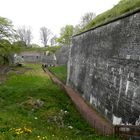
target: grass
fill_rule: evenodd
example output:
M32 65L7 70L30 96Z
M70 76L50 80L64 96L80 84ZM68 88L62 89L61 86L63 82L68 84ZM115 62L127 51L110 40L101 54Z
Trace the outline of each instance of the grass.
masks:
M105 137L97 135L94 130L89 126L76 110L71 101L64 91L62 91L58 86L54 85L47 75L42 70L40 65L30 65L31 69L22 74L10 73L8 80L3 83L0 87L0 140L117 140L117 138L111 137Z
M99 15L94 19L86 26L84 27L82 31L84 31L89 30L89 29L104 23L113 19L120 16L121 15L127 12L132 11L139 7L140 7L140 0L121 0L120 2L111 9Z
M36 48L22 48L21 51L33 51L42 52L49 51L50 53L54 53L62 47L59 46L56 46L52 47L42 47L38 48L40 47Z
M62 82L66 83L67 77L67 66L65 65L61 65L63 66L49 67L49 69L50 71L59 78Z

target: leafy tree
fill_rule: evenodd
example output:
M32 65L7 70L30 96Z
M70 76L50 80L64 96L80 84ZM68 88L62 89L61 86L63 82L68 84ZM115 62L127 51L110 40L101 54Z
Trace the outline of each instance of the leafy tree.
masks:
M46 46L47 48L48 41L50 37L51 33L52 34L50 30L51 29L49 29L45 27L41 27L40 30L40 34L41 40L45 48Z
M13 47L11 43L7 40L3 39L1 39L0 42L0 57L1 63L6 64L10 62L10 56L12 55L10 55L12 52L12 48L13 50L12 46Z
M64 45L69 46L71 45L71 40L74 30L74 29L73 25L66 25L65 27L61 28L60 36L57 40L57 41L60 45Z
M25 42L23 41L15 41L17 42L13 42L13 46L15 46L15 48L23 48L27 47Z
M1 17L0 17L0 40L3 39L13 39L15 36L15 29L14 31L12 23L9 19Z
M12 55L15 50L16 50L14 46L11 42L15 40L15 36L16 34L14 29L13 28L12 22L8 19L1 17L0 18L0 64L5 64L9 63L12 59Z

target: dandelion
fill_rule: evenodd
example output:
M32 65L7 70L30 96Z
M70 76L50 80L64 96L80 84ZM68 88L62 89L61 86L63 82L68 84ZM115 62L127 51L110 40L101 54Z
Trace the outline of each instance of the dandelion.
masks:
M17 136L18 135L25 133L31 133L33 131L29 128L23 127L24 128L20 128L14 129L15 128L9 130L12 131L13 130Z
M31 129L24 127L24 132L27 133L31 133L33 131Z

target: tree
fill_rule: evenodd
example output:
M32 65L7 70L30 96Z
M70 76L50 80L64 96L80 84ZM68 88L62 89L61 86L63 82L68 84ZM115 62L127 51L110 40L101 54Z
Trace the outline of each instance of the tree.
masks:
M80 24L76 25L74 28L74 32L73 30L74 33L72 34L77 34L81 32L82 29L81 28Z
M1 17L0 18L0 40L3 39L14 39L15 35L15 29L14 31L12 23L9 19Z
M29 46L31 42L32 37L32 33L30 28L29 27L26 31L26 34L27 46Z
M55 46L57 44L56 39L57 41L57 36L55 35L51 38L50 43L51 41L51 46Z
M25 42L26 46L29 47L30 47L30 44L33 37L32 34L31 29L32 28L28 27L22 26L24 27L21 27L17 30L18 36L20 40L21 41Z
M77 34L85 30L87 25L96 17L96 14L91 12L87 12L89 13L85 13L81 18L81 20L79 24L74 27L74 34Z
M9 63L12 59L11 60L13 52L15 51L15 47L13 46L11 42L15 40L15 30L13 28L12 22L8 19L1 17L0 18L0 64L4 64Z
M40 30L40 34L41 40L45 48L46 46L47 48L47 44L50 37L51 33L50 29L49 29L45 27L41 27Z
M5 39L1 39L0 42L0 60L1 60L0 64L8 64L13 62L13 56L14 52L17 52L18 50L18 48L12 44L7 40Z
M26 46L26 45L24 41L15 41L14 43L13 41L13 46L14 46L19 49L27 47Z
M71 39L73 34L74 28L72 25L66 25L65 27L61 28L60 36L57 40L58 43L60 43L60 45L64 45L69 46L71 45Z
M83 28L91 22L96 16L96 14L92 12L87 12L89 13L85 13L84 16L81 17L81 21L80 24L81 28Z
M41 47L37 44L31 44L32 46L32 48L39 48Z

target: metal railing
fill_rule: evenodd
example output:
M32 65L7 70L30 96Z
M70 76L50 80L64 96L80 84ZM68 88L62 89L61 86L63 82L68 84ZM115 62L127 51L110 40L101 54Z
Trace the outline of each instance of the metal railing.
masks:
M116 136L117 135L125 137L123 138L128 138L133 139L140 140L140 124L139 126L131 125L116 125L114 128Z

